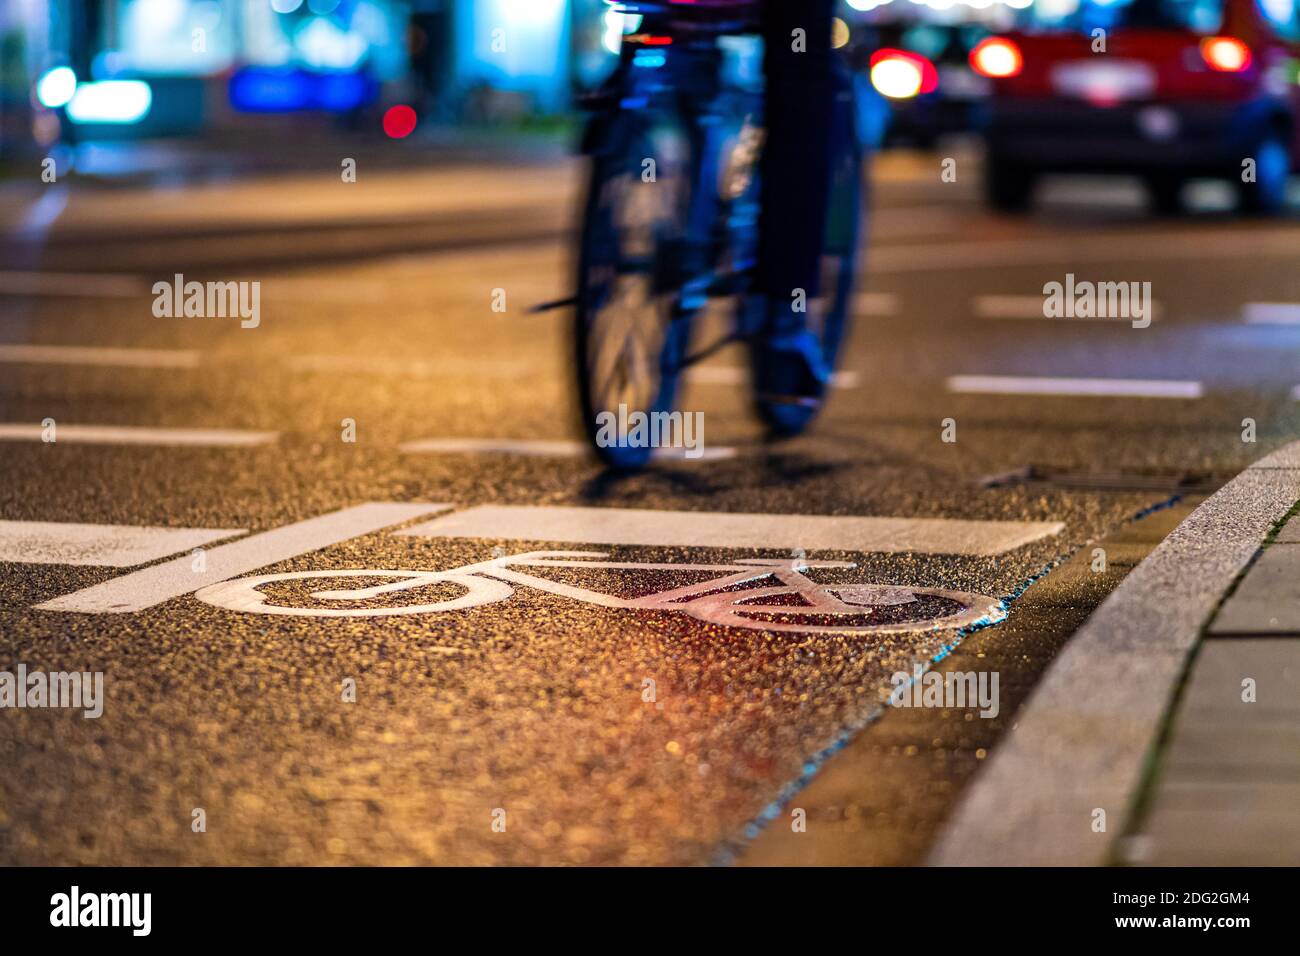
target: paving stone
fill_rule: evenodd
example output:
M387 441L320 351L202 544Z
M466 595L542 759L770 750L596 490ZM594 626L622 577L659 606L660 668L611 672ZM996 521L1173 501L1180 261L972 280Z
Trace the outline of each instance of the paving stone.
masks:
M1150 810L1140 830L1151 839L1151 855L1140 862L1163 865L1295 864L1300 861L1300 638L1241 638L1228 640L1210 639L1201 647L1179 707L1169 748L1164 755ZM1255 703L1242 701L1242 680L1248 676L1255 681Z
M1242 865L1296 865L1300 858L1300 813L1295 812L1300 803L1300 784L1276 783L1264 786L1186 788L1178 793L1178 807L1171 802L1157 803L1145 833L1149 840L1149 851L1139 863L1161 866L1188 865L1215 866Z
M1300 544L1300 517L1294 517L1283 526L1275 540L1279 544Z
M1275 544L1265 549L1238 586L1209 628L1210 635L1261 634L1300 634L1300 544Z

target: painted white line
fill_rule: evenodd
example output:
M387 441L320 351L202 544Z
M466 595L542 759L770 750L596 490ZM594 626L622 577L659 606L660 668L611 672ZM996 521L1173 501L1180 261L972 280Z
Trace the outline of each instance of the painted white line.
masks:
M873 250L868 259L868 272L874 275L909 272L1062 263L1077 269L1080 264L1097 262L1120 263L1191 260L1235 258L1244 259L1271 258L1294 259L1300 252L1300 237L1292 230L1268 229L1260 230L1190 230L1178 232L1114 233L1055 239L1038 238L945 243L912 243Z
M737 451L734 447L726 446L706 446L699 450L699 454L692 457L687 457L685 448L679 447L662 447L655 450L651 455L653 461L673 461L692 462L726 460L736 457Z
M1242 320L1248 324L1275 325L1300 325L1300 303L1248 303L1243 306L1242 313Z
M205 529L20 521L0 521L0 561L27 564L59 564L104 567L130 567L189 551L217 540L245 534L245 529Z
M159 428L130 426L81 425L57 423L55 430L56 443L70 443L124 445L221 447L245 447L272 443L278 439L278 432L270 432L224 429ZM0 441L40 441L44 439L45 430L40 424L0 423Z
M147 295L151 286L138 276L89 273L20 272L0 271L0 295L51 296L113 298L129 298Z
M395 525L449 509L451 505L416 503L367 503L261 533L205 551L203 571L195 571L191 557L185 555L40 604L35 609L87 613L122 613L139 611L227 579Z
M899 300L897 296L891 293L859 293L854 298L853 311L854 315L869 316L891 316L897 314L899 307Z
M534 366L515 361L494 361L475 358L447 358L428 360L404 360L395 358L337 355L312 355L291 356L285 360L286 367L299 372L337 372L384 375L398 375L416 378L437 378L456 377L517 379L534 374L539 370Z
M529 457L554 457L574 458L586 455L588 450L581 442L574 440L455 438L433 438L406 442L398 446L401 452L412 454L508 454Z
M0 362L20 364L52 364L152 368L197 368L200 361L200 352L192 350L176 350L44 345L0 344Z
M399 445L399 451L412 454L504 454L528 457L564 458L587 458L591 453L585 444L576 440L514 439L473 438L436 438L411 441ZM705 446L698 457L687 458L683 448L659 448L652 454L655 460L707 461L728 459L736 456L736 449L728 446Z
M979 318L993 320L1039 320L1062 323L1103 321L1130 324L1133 320L1128 317L1101 316L1084 318L1049 317L1045 315L1045 297L1041 295L978 295L971 300L971 308L974 315ZM1161 309L1160 303L1152 301L1149 305L1152 320L1158 320Z
M397 533L414 536L502 539L620 545L830 550L863 552L997 555L1060 532L1065 526L1057 522L978 521L954 519L755 514L574 507L482 506L440 517Z
M1182 399L1196 399L1203 395L1202 383L1191 381L1129 379L1111 379L1032 377L981 375L956 375L946 381L948 392L974 394L1086 396L1102 396Z
M686 374L686 380L696 384L732 387L747 387L750 383L750 373L747 368L739 366L698 365L689 369ZM833 388L860 388L861 376L857 371L845 370L833 374L831 384Z

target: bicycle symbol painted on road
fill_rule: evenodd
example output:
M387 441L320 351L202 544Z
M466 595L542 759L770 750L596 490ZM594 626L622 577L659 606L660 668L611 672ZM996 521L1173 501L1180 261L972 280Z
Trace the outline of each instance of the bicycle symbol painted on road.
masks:
M937 588L876 584L822 584L803 575L807 569L853 569L853 562L752 558L725 564L646 563L607 561L607 553L580 551L533 551L441 571L366 569L303 571L234 579L201 588L194 596L209 605L233 611L296 616L344 618L447 613L498 603L513 597L516 587L526 587L603 608L682 613L711 624L767 631L836 634L881 634L957 628L1001 621L1007 614L1001 601L991 597ZM601 571L712 573L714 577L636 597L621 597L528 573L525 569L593 569ZM303 580L345 578L396 579L383 584L311 592L310 598L324 606L299 607L273 603L263 586ZM432 586L456 585L465 592L453 598L394 606L344 607L328 605L372 600Z

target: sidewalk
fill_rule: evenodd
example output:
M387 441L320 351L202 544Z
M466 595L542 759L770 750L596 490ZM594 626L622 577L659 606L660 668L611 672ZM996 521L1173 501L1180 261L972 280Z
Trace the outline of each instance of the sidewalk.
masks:
M937 865L1294 864L1300 857L1300 525L1288 520L1300 504L1300 442L1294 442L1252 465L1194 511L1120 585L1067 644L1016 718L1016 725L967 792L931 851L930 862Z
M1147 809L1137 835L1126 842L1125 855L1130 862L1160 865L1294 865L1300 861L1300 519L1293 510L1286 524L1270 539L1211 622L1193 665L1144 804Z

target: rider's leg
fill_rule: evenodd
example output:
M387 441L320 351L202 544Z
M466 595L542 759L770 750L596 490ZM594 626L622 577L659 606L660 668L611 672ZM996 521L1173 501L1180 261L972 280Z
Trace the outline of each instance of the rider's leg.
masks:
M815 339L806 331L807 305L818 294L820 259L826 226L832 118L831 22L833 0L763 0L766 86L766 144L762 158L760 235L756 283L762 344L755 352L756 382L764 415L777 430L796 431L811 417L830 377Z

